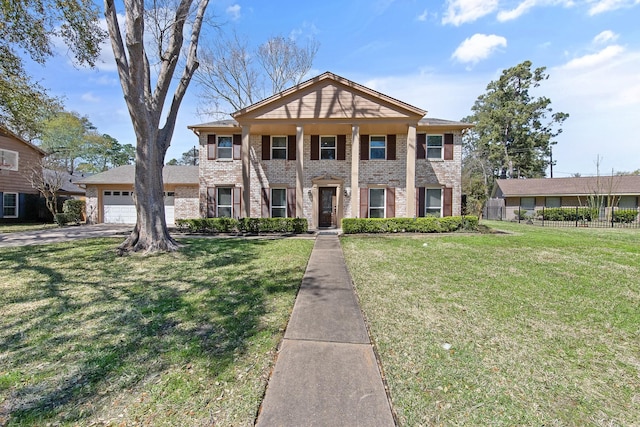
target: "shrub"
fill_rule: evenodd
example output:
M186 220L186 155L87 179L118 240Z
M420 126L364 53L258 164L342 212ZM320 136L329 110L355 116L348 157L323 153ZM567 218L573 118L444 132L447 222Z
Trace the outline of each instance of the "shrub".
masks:
M308 231L308 223L306 219L298 218L243 218L239 219L227 218L197 218L195 219L176 219L175 224L179 230L184 232L209 234L216 233L230 233L237 232L258 234L256 233L304 233Z
M344 218L342 221L342 229L345 234L370 233L386 233L409 232L426 233L451 232L463 229L466 230L475 230L478 226L478 218L473 216L467 216L463 217L458 216L454 217L445 217L441 218L433 217L407 218Z
M54 221L57 225L61 227L67 225L67 223L70 221L65 213L56 213L54 216Z
M582 208L546 208L543 210L537 210L536 215L547 221L590 221L594 218L597 218L599 214L597 208L580 207Z
M73 199L66 199L63 204L63 212L67 218L67 222L72 222L77 224L81 222L83 218L83 214L85 211L85 201L81 200Z
M635 221L638 215L637 210L633 209L618 209L613 212L613 221L617 223L623 223L627 224Z

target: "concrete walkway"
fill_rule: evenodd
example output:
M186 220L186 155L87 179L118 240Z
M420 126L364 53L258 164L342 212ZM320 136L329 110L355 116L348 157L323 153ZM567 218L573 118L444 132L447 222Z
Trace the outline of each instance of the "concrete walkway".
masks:
M318 235L302 283L257 420L257 427L274 426L394 426L394 420L362 314L347 270L338 236Z

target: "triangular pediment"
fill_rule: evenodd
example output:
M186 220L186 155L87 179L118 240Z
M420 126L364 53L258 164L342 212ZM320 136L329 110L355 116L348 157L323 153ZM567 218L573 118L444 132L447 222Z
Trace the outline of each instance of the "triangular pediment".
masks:
M269 120L332 120L405 119L419 120L426 113L420 109L330 73L325 73L317 77L232 114L238 122Z

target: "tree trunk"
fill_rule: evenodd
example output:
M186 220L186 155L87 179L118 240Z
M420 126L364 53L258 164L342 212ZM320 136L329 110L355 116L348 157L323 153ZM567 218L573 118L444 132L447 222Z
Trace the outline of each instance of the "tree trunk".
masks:
M147 143L142 143L139 139L137 145L134 192L134 201L137 213L137 222L131 234L118 248L118 253L122 255L126 252L142 252L146 253L162 251L168 252L177 250L180 246L169 234L166 223L164 199L164 192L162 174L166 149L163 149L157 140L156 131L146 137Z

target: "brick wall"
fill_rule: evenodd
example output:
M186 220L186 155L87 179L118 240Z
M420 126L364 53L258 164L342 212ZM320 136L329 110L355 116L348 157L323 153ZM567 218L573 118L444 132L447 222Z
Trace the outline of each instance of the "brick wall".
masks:
M200 215L199 190L198 186L176 186L175 189L174 205L175 213L175 219L179 219L198 218Z
M97 186L88 185L86 188L85 204L86 210L86 220L87 224L94 224L98 223L99 219L99 207L98 200L99 190Z

